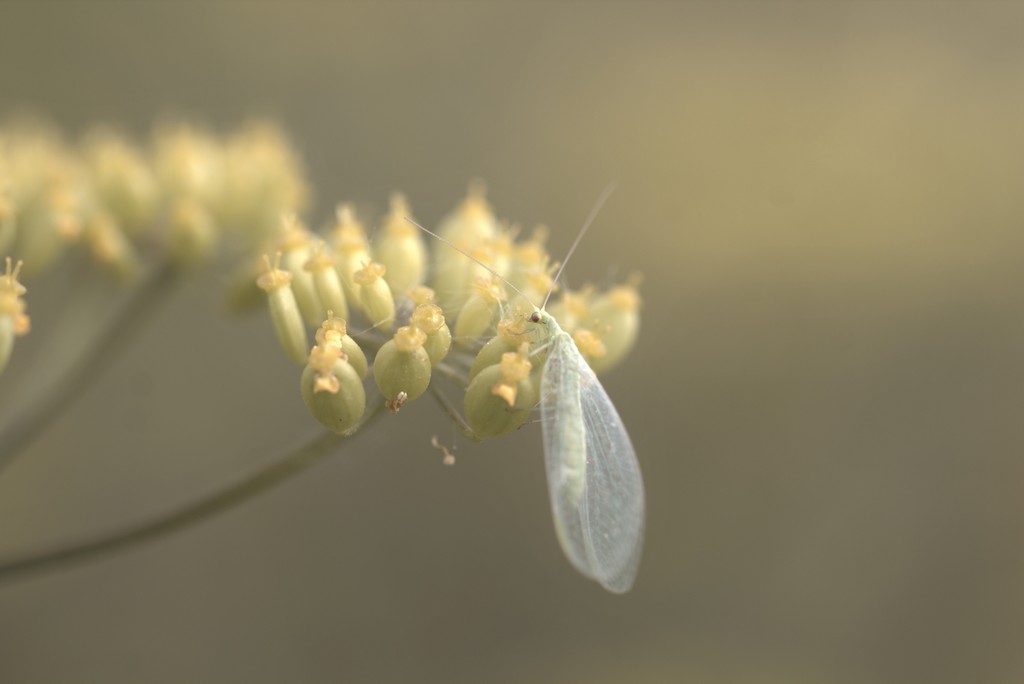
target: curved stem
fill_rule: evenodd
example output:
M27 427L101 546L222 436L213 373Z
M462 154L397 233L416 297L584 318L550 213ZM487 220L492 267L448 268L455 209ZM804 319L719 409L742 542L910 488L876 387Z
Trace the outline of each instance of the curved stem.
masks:
M126 344L158 309L159 302L172 290L171 286L177 281L177 271L167 263L157 267L133 293L130 300L122 307L91 344L70 364L68 369L37 400L0 430L0 469L6 466L28 447L55 420L67 410L73 403L122 353Z
M314 465L332 452L345 437L330 432L321 434L290 452L264 469L178 510L135 526L129 527L113 534L24 558L0 561L0 580L9 579L50 569L74 562L85 560L156 539L213 517L248 500Z

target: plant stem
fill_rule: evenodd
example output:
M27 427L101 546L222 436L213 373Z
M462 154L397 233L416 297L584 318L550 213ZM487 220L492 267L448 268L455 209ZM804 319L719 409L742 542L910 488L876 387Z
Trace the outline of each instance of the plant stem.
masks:
M165 262L154 269L90 345L71 362L65 372L25 410L0 430L0 469L9 464L39 437L47 426L60 417L74 402L122 353L126 345L159 308L159 304L172 290L172 285L178 281L178 271Z
M75 562L82 561L153 540L211 518L244 502L307 469L331 453L345 437L328 432L322 433L272 463L264 469L178 510L138 525L127 528L109 535L19 559L0 561L0 580L7 580L52 569Z

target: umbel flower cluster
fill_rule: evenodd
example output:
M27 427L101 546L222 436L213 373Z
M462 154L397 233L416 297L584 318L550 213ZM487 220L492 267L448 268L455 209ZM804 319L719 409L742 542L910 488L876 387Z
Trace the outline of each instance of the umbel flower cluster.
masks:
M33 122L0 127L0 254L10 254L0 281L0 370L8 364L15 338L30 331L22 279L31 284L72 252L129 286L158 266L178 271L225 251L241 256L227 294L235 309L251 308L264 290L277 336L287 357L304 368L300 391L313 417L338 434L357 429L368 405L364 382L369 374L392 412L423 395L439 375L465 390L463 417L445 404L467 434L477 439L503 434L523 424L538 399L538 375L544 359L524 321L554 287L557 293L548 307L599 375L618 363L631 350L638 332L639 301L634 282L599 292L592 288L558 291L551 278L556 265L545 249L546 229L539 227L520 240L518 228L498 221L478 182L436 229L449 244L431 239L409 221L411 212L402 194L392 196L390 210L373 227L372 240L351 203L338 205L333 222L316 234L298 217L306 211L309 191L297 156L277 127L260 121L222 137L184 123L158 126L147 147L105 128L89 131L78 145L69 145L54 131Z
M231 243L234 250L249 251L268 241L278 228L281 211L301 211L306 207L308 192L299 161L279 129L267 123L253 123L223 138L189 125L169 124L157 128L149 145L142 147L109 129L90 130L77 145L69 145L52 129L32 120L0 127L0 255L8 255L6 274L0 278L0 372L8 364L15 337L26 334L30 328L24 298L27 289L18 280L30 282L53 270L64 258L85 261L129 288L157 266L178 271L214 256L221 244Z
M540 376L546 351L527 318L556 286L551 275L557 267L545 249L546 230L538 227L527 239L517 240L518 229L498 222L478 183L471 185L469 194L438 226L438 239L428 248L426 233L413 222L405 197L397 193L370 239L350 204L339 205L334 223L319 235L312 232L292 215L284 216L271 252L262 256L263 271L255 281L266 293L276 336L286 356L302 367L300 391L309 412L323 425L340 434L350 434L360 427L369 401L364 382L372 373L373 384L393 414L430 390L468 438L481 439L506 434L524 424L539 401ZM639 326L639 299L634 282L599 292L592 287L562 292L549 308L594 370L600 374L617 364L634 346ZM433 383L435 377L443 378L464 392L462 414Z
M224 136L183 124L160 125L145 146L109 130L94 130L72 145L44 125L22 123L0 127L0 371L19 361L14 341L30 332L26 295L36 280L65 267L76 274L76 287L107 279L125 286L122 305L90 331L61 316L36 331L68 342L46 375L52 379L16 417L0 416L0 467L16 457L117 358L117 349L144 323L171 285L203 261L232 259L225 298L234 311L266 309L285 358L296 364L299 395L313 418L328 429L261 473L165 518L84 544L0 564L0 574L25 571L127 545L194 523L265 489L316 460L387 408L394 414L430 393L462 432L473 441L499 436L523 426L540 403L556 528L567 555L580 571L615 592L631 587L642 545L643 489L635 454L620 418L594 375L610 370L630 352L638 336L640 303L636 279L600 290L588 285L574 291L558 287L559 264L548 255L544 226L526 232L497 218L479 182L471 183L468 194L431 231L416 224L404 195L395 193L382 217L360 216L351 203L340 203L330 221L313 231L306 220L309 191L297 156L276 126L256 122ZM435 437L432 443L455 461Z

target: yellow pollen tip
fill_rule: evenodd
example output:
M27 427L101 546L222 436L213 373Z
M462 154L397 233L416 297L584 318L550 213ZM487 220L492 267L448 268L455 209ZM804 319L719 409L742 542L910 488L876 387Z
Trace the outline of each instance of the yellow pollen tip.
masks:
M279 251L275 253L275 259L272 265L268 255L263 255L263 260L265 271L257 280L257 286L266 291L271 291L288 285L292 279L292 274L279 268L282 254Z
M501 302L506 300L506 294L500 281L495 278L478 278L474 283L474 287L477 293L490 302Z
M2 281L0 281L0 291L5 291L11 293L17 297L24 295L28 291L18 280L19 275L23 266L23 262L21 259L12 265L12 257L6 257L6 271L2 277Z
M492 386L491 391L492 394L501 398L507 403L509 407L514 407L517 395L517 389L515 385L511 385L500 382Z
M634 311L639 309L641 305L641 298L633 285L615 287L609 294L612 302L616 307L627 311Z
M445 319L441 308L432 304L425 304L417 307L413 313L411 319L412 326L418 328L428 335L437 332L445 323Z
M378 262L365 263L362 268L355 272L353 278L356 283L363 286L369 286L385 275L386 269L384 265Z
M327 345L341 349L342 340L347 334L347 325L344 320L335 318L332 311L328 311L328 317L323 323L321 327L316 330L315 337L318 345Z
M500 366L503 382L513 384L517 383L528 378L532 369L532 365L528 358L528 344L522 343L516 352L508 352L503 354Z
M525 314L517 307L516 314L511 318L501 320L497 325L497 329L499 333L505 340L511 344L517 344L522 341L522 336L527 333L526 318Z
M307 247L311 241L308 232L294 213L286 212L281 215L281 230L278 240L278 248L284 251L291 251L302 248Z
M432 288L425 286L418 286L413 288L409 291L408 295L415 305L420 306L435 303L435 293Z
M416 327L408 326L403 326L397 330L394 336L395 347L400 351L405 352L413 352L422 347L426 340L427 335L424 331Z
M323 271L333 267L333 260L326 254L324 249L325 243L321 240L316 246L310 257L303 265L304 270L315 273Z
M600 358L606 355L607 351L606 347L595 332L585 329L579 329L573 333L573 339L578 349L585 357L592 358Z

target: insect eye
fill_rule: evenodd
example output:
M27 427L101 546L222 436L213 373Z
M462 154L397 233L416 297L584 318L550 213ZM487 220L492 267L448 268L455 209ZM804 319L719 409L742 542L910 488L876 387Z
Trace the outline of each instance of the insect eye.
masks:
M541 318L539 312L535 311L530 315L529 320L530 322L535 323L539 323Z

